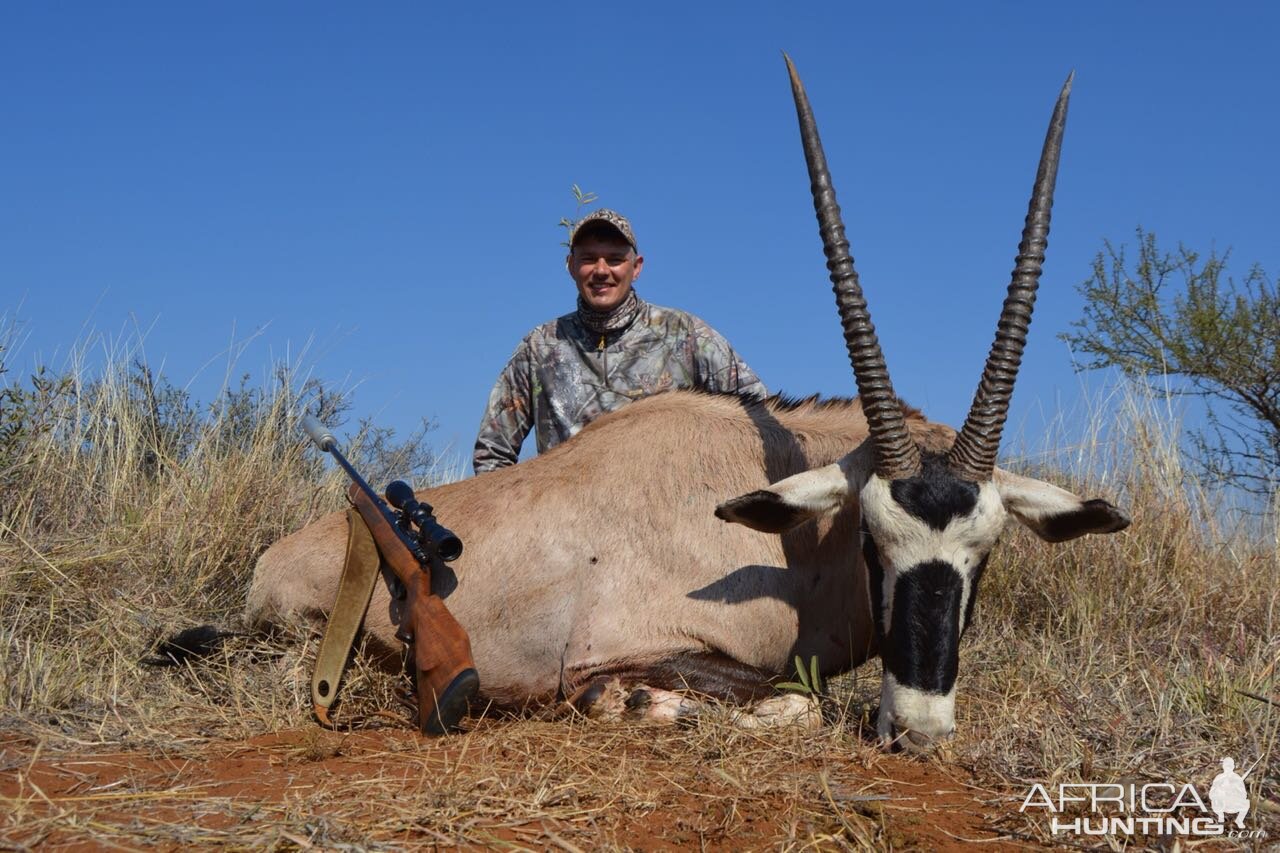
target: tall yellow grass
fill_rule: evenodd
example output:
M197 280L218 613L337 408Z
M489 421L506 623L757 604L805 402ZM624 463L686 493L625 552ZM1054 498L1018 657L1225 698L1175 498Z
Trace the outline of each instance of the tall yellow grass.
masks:
M185 700L179 693L155 689L165 680L137 663L155 640L168 631L200 622L218 622L234 628L256 557L273 541L342 503L347 480L309 446L298 425L304 406L334 408L313 383L302 382L295 366L277 365L270 385L229 388L207 409L152 374L133 346L111 354L103 370L91 371L78 350L62 375L9 384L0 412L0 708L13 718L41 719L72 728L137 713L161 717ZM348 454L356 464L386 464L387 443L361 430ZM255 692L279 678L249 678Z
M1275 669L1280 662L1280 562L1274 536L1224 510L1221 496L1194 479L1178 448L1180 424L1169 403L1136 386L1124 386L1097 408L1082 439L1058 437L1061 456L1074 462L1048 474L1040 464L1035 472L1083 495L1104 497L1129 509L1133 526L1119 535L1083 538L1067 545L1046 545L1019 528L999 546L978 604L979 623L962 658L961 694L977 735L971 742L975 753L1013 776L1053 780L1185 780L1198 768L1215 768L1222 756L1262 758L1261 768L1275 752L1278 708L1261 699L1277 697Z

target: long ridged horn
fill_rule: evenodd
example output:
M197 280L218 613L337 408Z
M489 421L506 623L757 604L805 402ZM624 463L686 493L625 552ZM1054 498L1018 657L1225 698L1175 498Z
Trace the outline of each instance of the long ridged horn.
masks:
M818 223L846 343L865 415L875 447L876 475L889 480L911 477L919 473L921 466L919 451L909 436L898 398L894 392L854 265L815 121L802 84L790 58L784 53L791 82Z
M1031 319L1049 232L1054 190L1074 71L1063 85L1048 128L1011 281L998 324L995 338L969 414L948 456L949 466L958 477L979 483L991 478Z

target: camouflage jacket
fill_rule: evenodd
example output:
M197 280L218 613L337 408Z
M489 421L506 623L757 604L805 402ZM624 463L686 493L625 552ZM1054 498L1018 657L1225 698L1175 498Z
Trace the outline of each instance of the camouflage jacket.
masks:
M632 401L664 390L696 388L714 392L741 393L761 399L769 393L753 371L740 359L725 338L693 314L640 301L638 313L627 327L602 334L589 330L575 311L537 327L522 340L492 389L475 444L473 463L477 474L517 463L520 446L530 430L536 427L539 454L568 439L589 422Z

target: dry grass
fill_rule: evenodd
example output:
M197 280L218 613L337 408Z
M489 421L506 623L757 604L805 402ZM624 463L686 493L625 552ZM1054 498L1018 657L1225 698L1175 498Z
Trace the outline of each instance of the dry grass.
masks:
M756 808L773 816L754 846L903 846L868 786L887 759L860 732L856 714L819 733L744 734L713 718L687 729L484 720L444 748L399 732L372 743L310 729L307 630L272 639L233 637L216 660L197 668L157 671L139 665L155 638L204 620L233 625L256 556L274 539L340 504L345 483L306 448L293 419L315 386L298 387L289 370L268 390L235 392L210 414L171 397L124 353L99 378L76 366L42 391L12 385L0 411L0 741L26 744L4 772L33 768L40 756L130 751L155 759L77 801L25 794L12 802L0 838L81 838L104 844L205 843L277 847L368 847L422 841L569 849L627 845L635 826L674 804L688 812L661 843L726 845ZM962 657L958 709L961 737L936 773L962 769L1009 837L1047 839L1043 823L1023 819L1015 809L1029 782L1191 780L1204 787L1223 755L1258 764L1248 786L1272 839L1277 770L1280 565L1274 538L1225 528L1214 502L1180 465L1174 421L1156 402L1131 394L1100 408L1098 431L1051 464L1056 482L1129 507L1135 524L1124 534L1051 547L1013 529L994 555ZM230 761L243 748L284 791L254 805L176 770L211 754ZM395 678L358 666L344 689L346 716L379 725L374 712L394 707ZM837 683L835 690L850 708L879 692L874 665ZM314 775L311 789L295 787L307 766L332 768L347 760L360 778ZM262 739L278 729L303 732L279 743ZM132 824L111 817L132 808Z
M302 434L297 421L304 406L334 419L343 402L283 365L268 388L233 387L206 410L151 374L132 350L111 354L104 373L91 377L77 354L63 377L41 381L37 392L12 386L0 405L0 615L0 697L8 725L30 721L81 732L86 725L108 728L128 717L165 719L175 705L190 704L189 688L139 665L154 641L176 629L207 621L234 626L257 556L274 540L344 503L345 476L326 465ZM202 670L200 676L220 680L214 691L253 708L242 734L285 722L307 694L277 670L291 653L260 643L234 646L241 662L265 660L269 665ZM384 436L361 431L347 455L372 473L405 458L420 466L422 455L415 446L397 446Z
M269 848L380 849L411 843L443 843L519 849L590 849L658 846L811 848L904 846L907 836L889 825L899 816L909 823L920 806L878 793L892 758L835 728L816 733L785 731L764 737L712 722L690 729L620 724L479 721L473 731L449 740L447 750L407 732L343 735L312 728L307 735L281 739L265 736L236 744L233 756L241 772L254 775L259 795L247 799L235 781L206 771L205 759L214 754L225 764L228 750L178 740L146 762L130 761L127 772L112 772L115 753L100 753L55 765L64 774L74 767L95 785L52 793L56 773L29 773L28 794L12 798L9 835L27 842L74 836L101 844L211 844ZM931 790L945 773L925 768L914 783ZM770 814L758 829L745 823L765 810ZM145 811L140 821L122 819L128 809Z
M1275 795L1280 769L1274 765L1280 721L1276 672L1280 659L1280 557L1274 536L1259 536L1257 523L1227 528L1232 517L1184 468L1177 447L1178 423L1163 403L1129 389L1099 411L1109 412L1083 446L1072 448L1079 461L1074 478L1056 474L1054 480L1083 494L1105 496L1130 510L1134 525L1123 535L1084 538L1068 546L1045 546L1020 529L1005 537L977 605L980 621L962 653L960 725L971 731L963 750L983 770L1015 782L1209 783L1222 757L1233 756L1245 767L1260 760L1248 783L1255 803Z

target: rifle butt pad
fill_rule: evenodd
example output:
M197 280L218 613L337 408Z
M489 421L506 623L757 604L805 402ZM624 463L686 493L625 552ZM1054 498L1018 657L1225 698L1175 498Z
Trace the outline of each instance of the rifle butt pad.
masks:
M467 666L460 669L450 678L427 678L428 673L418 672L419 729L425 734L442 735L455 730L463 717L467 714L471 701L479 691L479 678L475 668ZM438 669L429 674L435 676L444 671ZM444 682L443 690L438 687L438 682Z

